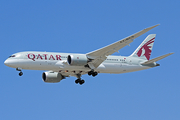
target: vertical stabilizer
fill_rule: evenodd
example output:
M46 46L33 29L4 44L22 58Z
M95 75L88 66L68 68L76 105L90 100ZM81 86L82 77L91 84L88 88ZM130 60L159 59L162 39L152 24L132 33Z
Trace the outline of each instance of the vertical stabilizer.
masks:
M133 57L139 57L140 59L149 60L150 58L150 57L152 50L156 34L151 34L146 37L146 38L139 46L130 56Z

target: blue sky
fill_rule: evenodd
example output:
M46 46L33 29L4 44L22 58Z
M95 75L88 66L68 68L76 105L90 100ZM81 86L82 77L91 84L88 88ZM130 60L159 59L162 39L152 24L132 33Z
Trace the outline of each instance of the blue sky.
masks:
M138 0L134 1L130 0L123 1L115 0L88 0L84 1L80 0L73 1L67 0L53 0L49 1L45 0L34 0L30 1L16 0L6 1L8 0L0 0L0 42L1 40L0 59L0 119L7 120L12 120L16 119L23 120L41 119L46 120L52 119L75 120L83 119L84 120L100 119L107 120L133 120L180 120L180 97L179 60L180 56L179 41L180 16L179 15L180 11L179 7L180 1L176 0L171 1L153 0L148 1ZM12 54L17 52L33 50L34 51L44 51L78 53L87 53L117 41L147 27L149 27L156 24L162 24L145 34L139 37L132 43L119 51L121 53L115 53L115 55L123 55L127 56L131 54L148 34L157 34L151 58L153 58L171 52L176 52L173 55L158 62L162 66L146 70L123 74L100 74L94 78L84 74L83 78L87 82L81 86L74 83L76 78L72 77L55 84L43 83L41 76L44 71L23 70L24 75L20 78L17 71L4 65L4 61Z

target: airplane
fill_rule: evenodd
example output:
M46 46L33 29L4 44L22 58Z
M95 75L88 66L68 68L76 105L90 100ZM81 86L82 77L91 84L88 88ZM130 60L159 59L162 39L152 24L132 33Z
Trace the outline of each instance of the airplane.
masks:
M150 58L156 34L152 34L148 35L145 39L133 53L129 56L115 56L111 54L118 52L122 48L130 44L136 38L147 32L152 29L158 26L160 24L144 29L136 33L114 43L104 47L91 52L85 54L67 53L44 52L33 51L19 52L12 55L7 59L5 60L4 65L14 68L19 71L19 76L23 75L22 69L33 70L42 70L47 71L42 73L42 78L44 82L55 83L59 82L67 77L73 76L76 77L75 83L81 85L85 83L81 76L87 74L94 77L101 73L111 73L116 74L132 72L151 68L161 65L156 62L174 53L169 53L156 58L150 60Z

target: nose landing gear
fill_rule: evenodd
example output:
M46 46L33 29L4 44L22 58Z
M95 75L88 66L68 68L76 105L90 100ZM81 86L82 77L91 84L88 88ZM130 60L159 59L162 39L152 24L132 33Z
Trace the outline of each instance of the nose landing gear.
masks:
M20 69L22 68L16 68L17 71L21 71L19 72L19 76L22 76L23 74L22 70Z
M19 74L19 76L22 76L23 74L22 70Z

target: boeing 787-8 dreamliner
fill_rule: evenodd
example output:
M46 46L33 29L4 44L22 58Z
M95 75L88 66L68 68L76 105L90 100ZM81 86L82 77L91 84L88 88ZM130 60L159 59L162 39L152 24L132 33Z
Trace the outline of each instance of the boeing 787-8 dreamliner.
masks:
M65 53L43 52L33 51L29 51L16 53L10 56L4 63L6 65L10 67L15 68L19 71L19 76L23 76L22 69L35 70L43 70L47 71L42 74L42 78L45 82L54 83L59 82L67 77L73 76L77 77L74 83L82 85L85 81L81 77L82 75L87 74L94 77L100 73L112 73L117 74L130 72L142 70L147 69L158 66L160 65L156 61L160 60L174 53L167 54L150 60L150 57L155 38L156 34L152 34L148 35L145 39L133 53L129 56L113 56L112 54L119 51L119 50L132 42L136 38L150 30L158 25L154 26L150 27L140 31L130 36L118 41L114 43L99 49L85 54Z

